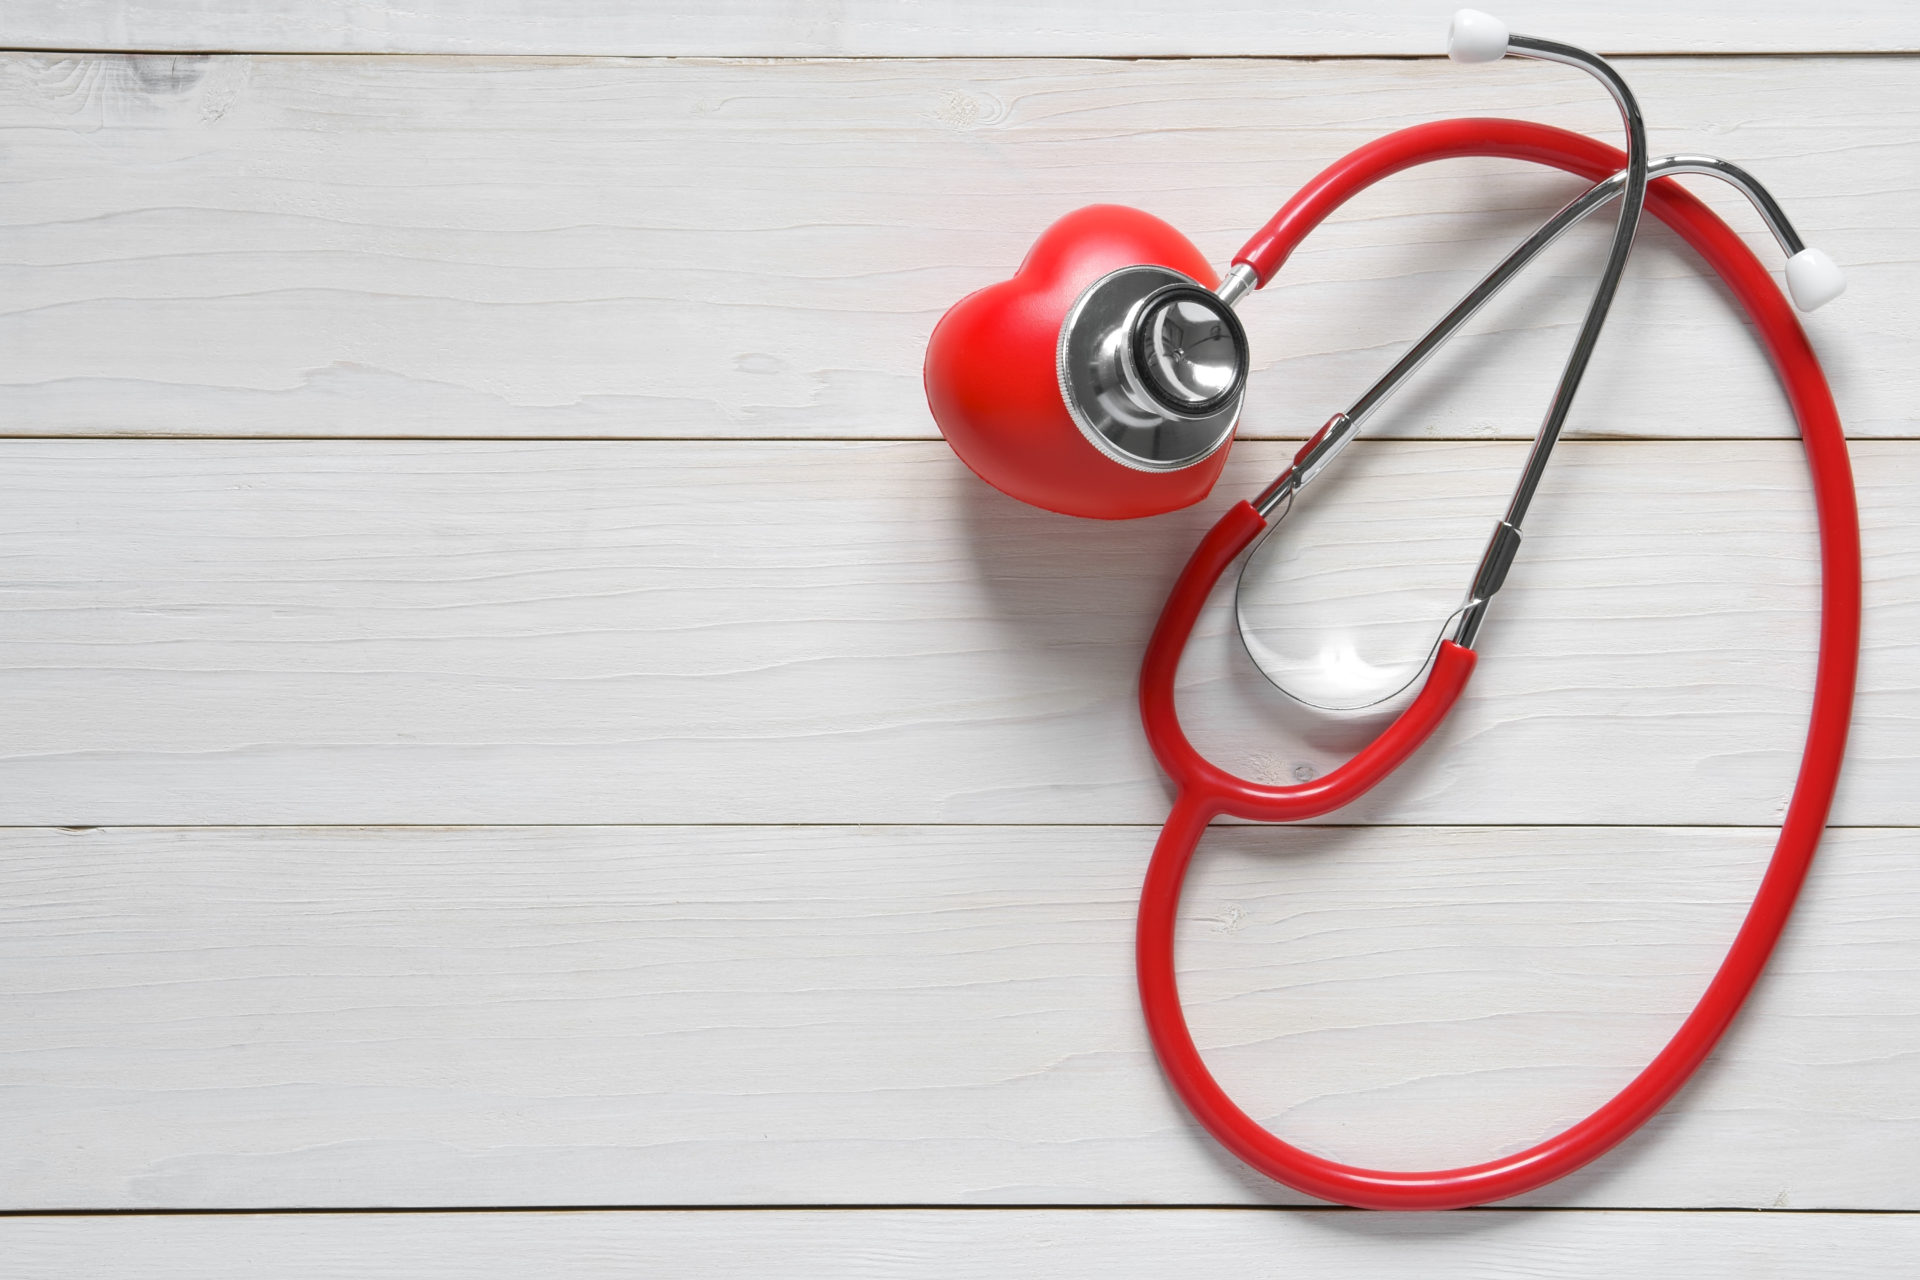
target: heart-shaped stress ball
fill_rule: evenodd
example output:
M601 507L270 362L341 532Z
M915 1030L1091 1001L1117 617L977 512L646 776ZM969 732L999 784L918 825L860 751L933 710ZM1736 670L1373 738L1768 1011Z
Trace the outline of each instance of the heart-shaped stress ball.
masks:
M1058 352L1062 323L1088 286L1120 268L1143 263L1173 269L1210 290L1217 287L1217 277L1195 246L1171 226L1141 210L1100 204L1069 213L1045 231L1012 278L967 295L944 315L931 336L923 374L933 418L956 453L976 474L996 488L1027 503L1068 515L1112 519L1152 515L1187 506L1206 496L1219 476L1227 451L1226 442L1195 463L1170 470L1138 470L1106 455L1087 438L1068 410L1061 387Z

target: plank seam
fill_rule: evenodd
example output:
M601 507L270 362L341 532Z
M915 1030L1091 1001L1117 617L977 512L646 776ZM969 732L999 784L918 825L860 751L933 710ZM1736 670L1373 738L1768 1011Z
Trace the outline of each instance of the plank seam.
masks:
M512 444L561 443L703 444L708 445L789 444L814 445L939 444L942 437L894 435L883 436L501 435L353 435L120 432L17 433L0 431L0 442L168 442L371 443ZM1801 439L1796 435L1657 436L1620 434L1586 435L1568 433L1560 441L1570 445L1792 443ZM1435 435L1414 437L1363 437L1360 442L1372 445L1486 444L1527 443L1531 436ZM1848 436L1848 444L1920 443L1920 431L1910 435ZM1240 443L1267 444L1295 443L1301 436L1249 435L1237 437Z
M183 56L354 59L464 60L473 62L515 60L598 62L645 61L714 63L809 64L916 62L1012 63L1017 62L1135 63L1144 62L1445 62L1446 54L1383 53L1279 54L1246 53L1080 54L923 54L782 55L750 53L655 54L561 53L466 53L390 50L348 51L226 47L90 47L21 45L0 47L0 55L29 54L142 57ZM1920 56L1920 45L1892 49L1732 50L1658 50L1627 52L1596 51L1610 60L1741 59L1905 59Z
M259 823L0 823L0 833L19 831L55 831L76 834L129 831L397 831L476 832L506 830L672 831L677 830L1042 830L1075 831L1132 830L1151 833L1161 829L1161 822L918 822L849 820L844 822L489 822L473 823L323 822ZM1265 824L1231 819L1215 824L1220 827L1283 830L1546 831L1778 831L1779 823L1687 823L1665 822L1619 823L1529 822L1385 822ZM1920 830L1920 824L1828 824L1822 830L1894 833Z
M1280 1205L1233 1203L973 1203L904 1203L670 1204L606 1204L438 1206L135 1208L0 1209L0 1219L118 1217L125 1218L170 1217L364 1216L518 1214L625 1214L883 1213L1128 1212L1159 1213L1368 1214L1373 1211L1325 1204ZM1920 1215L1920 1209L1806 1208L1756 1208L1737 1206L1678 1206L1484 1205L1451 1210L1452 1214L1760 1214L1790 1216L1906 1217Z

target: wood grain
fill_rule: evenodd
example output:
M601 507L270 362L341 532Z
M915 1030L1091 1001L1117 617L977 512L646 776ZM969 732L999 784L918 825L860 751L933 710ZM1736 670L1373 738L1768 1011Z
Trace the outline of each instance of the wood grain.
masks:
M1868 645L1841 803L1793 928L1753 1003L1696 1083L1618 1151L1527 1203L1578 1210L1423 1217L1311 1213L1219 1152L1167 1094L1142 1038L1130 977L1133 898L1166 794L1136 731L1131 682L1151 615L1196 536L1573 187L1561 178L1465 161L1406 176L1354 203L1248 312L1260 370L1231 474L1206 508L1121 528L1061 522L992 495L934 439L917 372L927 333L953 299L1008 272L1051 218L1096 200L1142 204L1221 259L1326 162L1385 130L1446 115L1517 114L1612 137L1611 108L1575 75L1542 67L1271 58L1432 53L1439 10L1227 2L1206 20L1144 0L912 5L900 0L287 5L23 0L7 9L9 45L96 52L0 54L0 395L0 832L0 1210L562 1205L971 1205L998 1210L0 1218L0 1271L13 1275L511 1276L524 1274L1097 1275L1289 1270L1312 1275L1894 1274L1913 1257L1920 1220L1920 880L1912 871L1920 691L1916 432L1915 67L1920 44L1920 9L1890 2L1506 7L1513 26L1621 52L1796 54L1627 60L1661 150L1714 151L1751 166L1853 278L1850 295L1809 322L1855 439L1868 550ZM1802 465L1774 381L1724 294L1657 228L1642 247L1572 426L1549 483L1466 705L1413 767L1332 826L1213 832L1183 906L1182 983L1208 1061L1258 1116L1314 1149L1361 1162L1449 1164L1517 1148L1588 1112L1653 1054L1706 982L1760 874L1804 731L1817 577ZM1602 235L1591 228L1493 309L1289 523L1257 615L1269 644L1304 661L1321 635L1398 653L1455 600L1570 336ZM1204 748L1260 778L1306 778L1343 758L1370 728L1285 705L1243 664L1215 607L1186 672L1182 703ZM1704 188L1772 264L1751 212Z
M840 1280L851 1277L995 1278L1041 1270L1054 1277L1180 1277L1218 1274L1229 1268L1259 1274L1281 1255L1302 1273L1335 1280L1406 1273L1437 1280L1522 1276L1551 1280L1614 1277L1626 1272L1738 1280L1770 1273L1817 1279L1900 1274L1915 1252L1920 1219L1905 1215L1485 1213L1450 1217L1210 1210L1174 1212L1116 1211L611 1213L0 1220L0 1242L25 1277L139 1273L154 1280L252 1278L266 1270L285 1280L504 1279L549 1276L560 1257L569 1276L592 1280L648 1274Z
M1021 507L979 484L941 444L16 441L0 447L0 702L0 821L10 823L1157 822L1167 793L1138 732L1133 689L1142 646L1174 572L1217 510L1263 483L1289 450L1244 444L1206 507L1126 526L1070 521ZM1536 508L1524 554L1483 637L1483 661L1459 711L1416 761L1339 821L1771 824L1779 817L1800 751L1812 674L1817 568L1798 446L1772 442L1563 444ZM1279 639L1297 652L1359 617L1421 652L1458 594L1520 465L1521 445L1485 442L1361 444L1288 522ZM1858 445L1869 555L1867 646L1840 823L1912 824L1920 696L1912 446ZM1264 780L1324 773L1373 733L1373 724L1304 712L1268 689L1238 651L1222 598L1205 619L1184 677L1183 709L1202 748Z
M710 0L697 6L658 0L569 0L531 5L524 0L267 2L250 0L138 0L106 6L59 0L17 0L8 10L9 42L16 47L155 50L215 49L347 53L510 53L765 56L1305 54L1437 54L1443 51L1448 7L1417 0L1387 0L1361 5L1328 0L1283 4L1222 0L1201 12L1150 0L1010 0L932 5L903 0ZM1618 0L1602 9L1538 0L1505 0L1497 9L1514 29L1616 52L1800 52L1920 49L1920 25L1911 6L1892 0L1857 0L1815 8L1785 0L1699 0L1682 7L1641 0Z
M10 434L931 438L919 377L926 337L945 307L1013 270L1040 229L1077 205L1135 202L1180 226L1223 263L1293 190L1346 151L1391 129L1448 115L1518 114L1614 137L1612 105L1576 74L1537 65L1463 69L1443 62L1082 61L776 62L16 55L0 58L0 135L8 140L0 300L0 373ZM1914 436L1920 258L1906 229L1920 174L1920 128L1910 59L1687 59L1630 61L1659 149L1726 153L1769 180L1807 237L1853 270L1852 292L1810 321L1855 436ZM1248 310L1257 365L1246 434L1299 439L1362 389L1493 261L1575 188L1568 178L1460 160L1399 178L1353 203ZM1759 351L1725 296L1664 231L1649 230L1572 422L1575 433L1623 436L1785 436L1792 427ZM1605 239L1597 225L1558 249L1372 428L1377 434L1451 438L1524 437L1537 425ZM1777 263L1753 213L1713 184L1696 183Z
M0 1180L5 1208L615 1204L1260 1203L1294 1200L1220 1153L1167 1093L1143 1039L1130 968L1133 911L1152 827L658 828L0 830L9 923L0 934ZM1515 1149L1577 1119L1626 1082L1681 1021L1731 936L1772 842L1768 831L1634 828L1312 828L1281 832L1232 826L1211 834L1183 906L1182 981L1197 1036L1223 1081L1256 1115L1311 1148L1352 1160L1431 1168ZM1920 897L1909 830L1831 831L1788 938L1748 1011L1696 1083L1639 1134L1596 1165L1528 1198L1533 1205L1920 1208Z

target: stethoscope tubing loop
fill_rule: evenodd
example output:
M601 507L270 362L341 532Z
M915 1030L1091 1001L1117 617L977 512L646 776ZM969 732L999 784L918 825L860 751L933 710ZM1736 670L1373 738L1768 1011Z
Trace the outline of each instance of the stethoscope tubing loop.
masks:
M1816 679L1805 749L1774 852L1734 941L1695 1007L1661 1051L1621 1090L1582 1121L1523 1151L1476 1165L1429 1171L1373 1170L1313 1155L1268 1132L1235 1104L1212 1078L1193 1041L1179 998L1174 946L1180 895L1191 860L1212 819L1223 814L1269 821L1299 821L1349 804L1416 750L1456 701L1473 664L1472 651L1443 645L1421 694L1375 743L1323 778L1293 787L1272 787L1242 779L1199 755L1179 725L1174 689L1179 660L1212 587L1265 526L1256 510L1238 503L1213 527L1183 571L1157 624L1141 674L1141 708L1149 743L1176 786L1176 797L1149 864L1137 924L1137 976L1149 1037L1171 1085L1205 1129L1249 1166L1305 1194L1358 1207L1425 1210L1473 1206L1524 1194L1582 1167L1620 1143L1673 1097L1713 1048L1754 986L1783 929L1809 869L1833 800L1852 712L1860 639L1861 557L1857 507L1845 439L1830 389L1803 330L1768 273L1732 228L1669 178L1648 188L1647 207L1686 241L1725 282L1753 322L1782 382L1801 432L1813 489L1822 567L1821 608ZM1621 167L1621 151L1582 135L1524 121L1475 119L1420 125L1388 135L1336 163L1293 199L1241 255L1265 281L1307 233L1354 193L1391 174L1426 161L1469 155L1528 160L1598 181Z

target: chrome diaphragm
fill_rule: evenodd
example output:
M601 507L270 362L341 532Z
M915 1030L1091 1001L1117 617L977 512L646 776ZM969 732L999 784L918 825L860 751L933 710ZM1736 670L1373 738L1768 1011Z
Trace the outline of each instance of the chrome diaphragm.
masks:
M1056 355L1062 398L1081 432L1105 455L1136 470L1163 472L1191 466L1211 456L1231 438L1244 399L1249 361L1245 331L1228 302L1181 272L1155 265L1135 265L1112 272L1091 284L1075 303L1062 326Z

